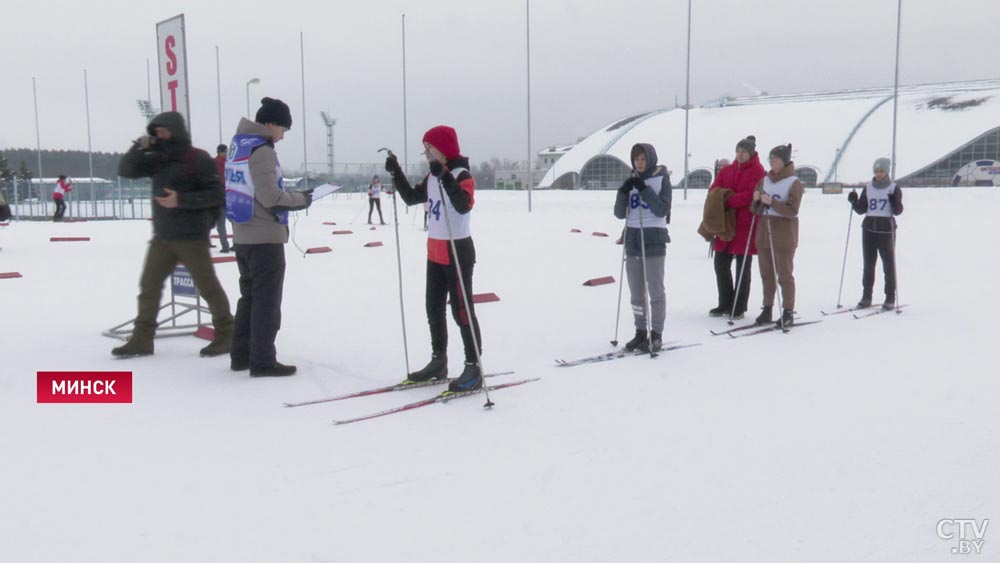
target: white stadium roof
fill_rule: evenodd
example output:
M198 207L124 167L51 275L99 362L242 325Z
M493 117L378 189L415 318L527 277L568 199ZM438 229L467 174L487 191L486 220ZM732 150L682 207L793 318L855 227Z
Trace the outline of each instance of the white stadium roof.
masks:
M772 146L792 142L795 166L814 168L818 181L860 182L870 178L873 161L892 152L893 88L859 90L722 99L690 110L689 171L704 169L713 172L716 158L732 159L737 141L753 133L762 162ZM925 169L1000 125L1000 80L981 81L900 87L899 93L896 178L902 178ZM682 180L685 112L681 107L635 115L606 125L579 142L548 171L539 185L547 188L566 174L579 174L589 161L604 154L628 164L630 147L638 142L651 143L657 150L660 162L671 170L675 186Z

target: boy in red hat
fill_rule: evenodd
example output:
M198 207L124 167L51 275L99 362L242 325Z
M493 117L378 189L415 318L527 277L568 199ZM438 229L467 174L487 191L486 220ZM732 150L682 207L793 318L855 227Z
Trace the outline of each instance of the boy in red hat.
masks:
M460 329L465 351L465 365L462 375L448 385L452 392L474 390L482 387L482 372L479 360L482 344L479 326L472 303L472 282L475 252L471 231L471 212L474 205L475 181L469 171L469 159L461 155L456 132L449 126L435 126L422 136L426 156L430 164L430 173L416 186L411 187L395 156L390 153L385 162L385 169L391 174L393 183L406 205L428 203L428 254L425 302L432 343L432 359L426 367L407 376L409 381L417 382L447 378L447 349L446 300L451 295L452 314Z

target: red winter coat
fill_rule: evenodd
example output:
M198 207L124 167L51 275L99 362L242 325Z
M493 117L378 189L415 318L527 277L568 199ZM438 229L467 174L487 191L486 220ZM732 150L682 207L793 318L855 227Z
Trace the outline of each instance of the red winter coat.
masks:
M730 241L724 241L717 237L712 241L713 249L717 252L725 252L736 255L742 255L747 249L747 241L750 240L749 254L756 255L757 251L753 235L750 231L753 215L749 209L756 186L766 174L757 154L754 154L746 164L735 162L721 169L709 190L725 188L733 190L734 194L726 200L725 207L736 209L735 237Z

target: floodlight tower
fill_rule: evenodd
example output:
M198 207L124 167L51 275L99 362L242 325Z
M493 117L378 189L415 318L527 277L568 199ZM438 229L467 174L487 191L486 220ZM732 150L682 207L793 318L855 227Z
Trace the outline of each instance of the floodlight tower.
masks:
M334 174L334 143L333 128L336 123L336 119L331 117L326 111L321 111L321 116L325 124L327 135L327 153L328 175L328 181L332 181Z
M154 116L158 113L156 109L152 107L150 100L141 100L137 100L137 105L141 114L147 119L148 124Z

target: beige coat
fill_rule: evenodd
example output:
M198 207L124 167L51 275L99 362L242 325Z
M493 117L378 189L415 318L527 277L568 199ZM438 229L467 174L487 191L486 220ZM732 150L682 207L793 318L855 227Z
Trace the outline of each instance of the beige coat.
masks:
M259 146L251 155L248 162L251 176L253 180L255 194L254 213L250 221L243 223L233 223L234 244L283 244L288 242L289 234L288 227L278 222L273 207L301 207L307 203L304 194L281 191L278 185L277 170L277 156L272 144ZM266 126L243 118L238 125L237 134L251 134L260 136L270 140L271 136Z

